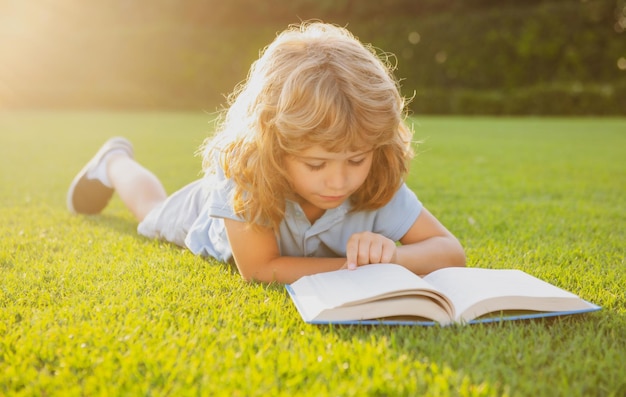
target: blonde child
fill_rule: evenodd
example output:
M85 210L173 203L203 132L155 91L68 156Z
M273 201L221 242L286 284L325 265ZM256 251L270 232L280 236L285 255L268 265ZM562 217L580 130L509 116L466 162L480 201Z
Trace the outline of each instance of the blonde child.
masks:
M230 104L213 137L206 140L203 146L204 177L168 197L162 185L154 175L134 160L132 145L122 137L109 140L74 179L67 194L68 209L75 213L95 214L103 210L115 191L139 221L138 232L146 237L163 239L188 248L193 253L235 263L240 273L247 280L290 283L304 275L344 268L352 269L372 263L398 263L421 275L447 266L465 266L465 254L459 242L421 203L404 182L412 155L412 133L405 123L405 103L387 62L343 28L317 22L291 26L277 36L252 66L247 79L231 96Z

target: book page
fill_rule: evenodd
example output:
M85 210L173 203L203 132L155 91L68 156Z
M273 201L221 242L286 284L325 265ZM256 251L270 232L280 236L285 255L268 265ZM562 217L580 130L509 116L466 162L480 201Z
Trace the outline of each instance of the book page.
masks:
M398 292L421 289L434 291L434 287L407 269L399 265L385 264L374 264L359 267L355 270L342 270L316 274L304 277L289 285L300 299L304 299L308 296L314 296L318 305L327 308L332 308L367 301L379 297L394 295Z
M316 322L340 322L350 318L354 321L380 319L389 318L394 316L405 321L410 321L435 322L445 325L449 324L453 321L450 316L443 307L434 300L427 297L417 296L398 296L391 298L371 301L358 306L353 305L339 307L331 310L323 311L316 313L311 317Z
M497 310L565 310L569 299L576 308L587 304L574 294L557 287L519 270L484 269L476 268L446 268L434 272L424 278L448 296L455 307L458 319L468 320L486 313Z

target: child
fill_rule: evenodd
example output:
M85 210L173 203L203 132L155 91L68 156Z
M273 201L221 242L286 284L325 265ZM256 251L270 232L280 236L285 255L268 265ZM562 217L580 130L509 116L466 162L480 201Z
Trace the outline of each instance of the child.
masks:
M109 140L75 178L68 191L67 202L69 210L75 213L95 214L102 211L115 191L139 221L138 232L146 237L163 239L188 248L192 253L225 261L233 259L241 275L247 280L289 283L304 275L377 263L397 262L420 275L448 266L465 266L465 254L458 241L420 202L404 183L412 155L412 133L405 123L405 104L390 66L343 28L317 22L292 26L277 36L252 66L247 80L231 97L230 105L213 138L208 138L203 145L203 165L205 177L188 185L168 198L159 180L134 160L132 145L122 137Z

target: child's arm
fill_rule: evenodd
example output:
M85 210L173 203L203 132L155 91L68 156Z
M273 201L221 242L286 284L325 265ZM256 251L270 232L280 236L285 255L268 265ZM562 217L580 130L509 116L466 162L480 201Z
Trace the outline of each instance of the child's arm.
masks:
M229 241L237 267L241 275L248 281L252 281L290 283L305 275L340 269L346 262L346 258L326 258L294 257L281 256L274 232L268 228L252 228L243 222L232 220L224 218Z
M465 254L463 248L456 238L424 207L419 216L409 230L400 240L402 245L398 246L391 240L381 235L369 232L359 233L353 235L348 242L347 249L347 267L352 268L351 264L362 265L373 263L385 263L390 262L400 264L417 274L422 275L444 267L465 266Z
M350 239L347 246L347 258L291 257L281 256L274 232L267 228L252 228L242 222L228 219L224 219L229 241L238 270L245 280L252 281L290 283L305 275L340 269L350 263L360 265L393 262L404 266L417 274L425 274L440 268L465 265L465 256L463 248L455 237L429 212L424 208L414 224L400 241L402 245L398 246L391 240L381 235L369 232L356 233Z

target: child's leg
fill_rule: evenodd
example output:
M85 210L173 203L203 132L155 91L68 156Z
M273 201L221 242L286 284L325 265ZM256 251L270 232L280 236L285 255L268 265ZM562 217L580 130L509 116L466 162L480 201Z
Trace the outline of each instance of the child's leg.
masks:
M122 200L135 216L140 221L157 205L166 199L167 195L160 181L149 171L134 160L132 144L124 138L116 137L108 140L73 180L67 194L67 207L71 212L85 214L96 214L104 210L115 190L119 194Z
M140 223L150 211L156 206L164 201L167 197L164 187L155 175L130 157L122 153L111 155L107 163L107 173L113 187L126 206L134 215Z

